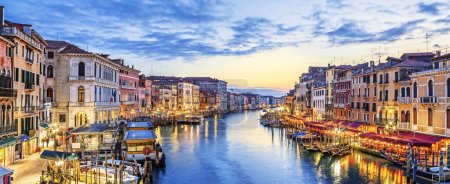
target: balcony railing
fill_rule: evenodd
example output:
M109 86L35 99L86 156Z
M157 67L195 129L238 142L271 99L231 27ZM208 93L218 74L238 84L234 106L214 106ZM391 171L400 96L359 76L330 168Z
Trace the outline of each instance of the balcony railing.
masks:
M438 103L438 98L435 96L430 96L428 97L420 97L420 103L433 104Z
M410 104L412 102L411 97L399 97L398 100L399 103L404 104Z
M375 118L374 121L375 123L382 124L386 124L392 122L390 123L394 123L398 122L398 120L389 118Z
M19 30L15 27L8 26L4 26L2 31L1 33L2 35L13 36L18 36L22 39L29 43L31 45L41 50L43 50L42 46L39 42L35 40L31 37L25 33Z
M135 86L131 86L126 84L122 84L121 87L121 88L126 89L130 89L131 90L136 89Z
M33 91L34 89L34 83L28 82L26 82L25 85L25 90L28 91Z
M22 111L26 113L34 113L35 111L35 106L25 106L21 108Z
M17 133L18 128L18 124L10 124L12 125L8 125L0 126L0 135L4 135Z
M397 129L400 130L411 130L411 127L409 122L397 122Z
M91 81L95 80L95 77L93 76L69 76L69 81L84 80L93 80Z
M26 57L28 58L25 59L26 63L33 64L34 60L30 58Z

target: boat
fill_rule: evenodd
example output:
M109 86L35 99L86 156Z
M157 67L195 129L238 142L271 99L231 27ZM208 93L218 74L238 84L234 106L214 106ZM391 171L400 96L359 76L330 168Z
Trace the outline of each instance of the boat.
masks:
M416 174L420 177L426 179L433 181L439 181L439 167L429 167L417 166ZM440 178L440 182L449 182L450 180L450 169L446 167L443 167L443 175L444 175L441 180ZM413 173L413 167L411 167L410 172L411 177Z
M132 162L121 160L115 160L109 159L105 161L101 164L107 165L105 166L119 168L120 165L123 164L125 172L126 171L131 171L129 172L134 173L137 171L136 168L141 174L144 173L144 169L140 164L136 162Z
M187 124L191 125L200 124L203 122L203 117L201 116L187 116L177 119L177 123L180 124Z
M332 151L330 151L333 156L342 156L350 153L350 148L347 146L342 146L338 147L340 146L337 147L330 150Z
M321 145L319 146L318 147L319 151L324 154L326 153L330 153L331 151L332 150L325 145Z
M88 178L89 175L91 177L96 175L97 179L99 179L100 183L107 183L115 181L120 181L124 184L138 184L139 178L138 176L132 175L132 172L125 170L123 170L122 174L122 178L120 178L120 172L119 168L115 168L106 166L99 165L95 166L89 165L81 165L80 168L80 180L83 181L87 181L91 180L92 182L92 178Z
M404 162L400 161L403 159L401 157L400 159L397 155L397 157L390 155L389 155L386 153L382 151L380 151L380 156L385 159L388 160L398 166L403 166L407 163L406 162L406 160L404 160L405 162Z

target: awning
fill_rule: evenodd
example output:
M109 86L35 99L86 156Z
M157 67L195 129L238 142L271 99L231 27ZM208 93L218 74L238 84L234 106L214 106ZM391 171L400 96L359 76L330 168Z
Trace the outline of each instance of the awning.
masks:
M45 129L48 129L49 127L49 125L48 124L44 122L45 123L40 123L39 126Z
M25 142L31 139L27 136L28 135L22 134L18 136L18 138L20 141L21 142Z
M15 137L10 137L0 140L0 148L9 147L7 146L13 145L17 143L17 138Z
M8 168L1 166L0 167L0 176L3 176L1 177L5 176L12 175L14 171Z
M76 154L75 153L63 152L57 151L45 150L41 153L40 158L50 160L75 160L79 158L80 157Z

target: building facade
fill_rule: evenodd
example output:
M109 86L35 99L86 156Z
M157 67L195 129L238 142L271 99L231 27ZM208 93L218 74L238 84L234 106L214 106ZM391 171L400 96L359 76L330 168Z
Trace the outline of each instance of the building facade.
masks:
M91 53L79 48L73 44L63 41L58 41L48 40L49 46L47 52L47 66L45 70L47 78L47 85L45 90L46 100L52 104L51 113L51 122L57 123L60 129L65 131L88 124L99 123L112 123L116 121L119 113L119 100L118 96L119 92L119 80L118 73L120 65L115 63L101 55Z

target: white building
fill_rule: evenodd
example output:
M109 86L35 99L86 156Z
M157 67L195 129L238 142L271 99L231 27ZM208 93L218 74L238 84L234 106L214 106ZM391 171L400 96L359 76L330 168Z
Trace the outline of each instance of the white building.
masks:
M118 89L119 85L118 70L121 66L104 57L82 50L76 46L64 41L53 41L49 40L47 51L47 66L45 70L47 75L47 84L45 94L47 101L52 103L52 122L58 122L61 129L66 129L78 127L85 124L96 123L110 123L117 120L119 108Z
M187 111L192 111L193 109L193 98L192 100L193 94L193 84L192 84L185 82L179 82L177 86L178 92L177 96L178 100L177 104L178 108L177 108L178 110Z
M312 90L312 100L313 116L313 120L321 120L325 114L326 94L327 89L325 83L318 83L316 84L315 84Z

